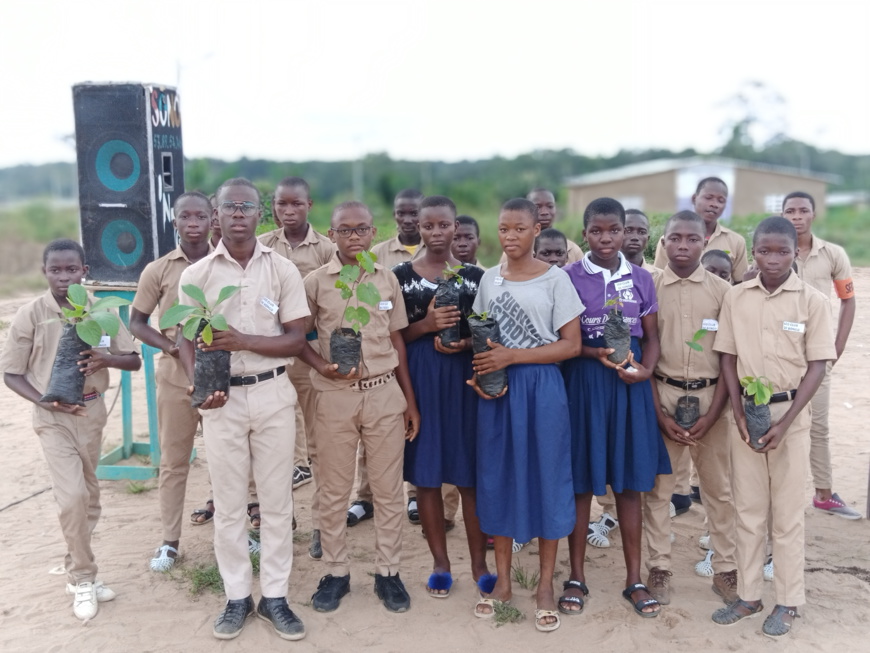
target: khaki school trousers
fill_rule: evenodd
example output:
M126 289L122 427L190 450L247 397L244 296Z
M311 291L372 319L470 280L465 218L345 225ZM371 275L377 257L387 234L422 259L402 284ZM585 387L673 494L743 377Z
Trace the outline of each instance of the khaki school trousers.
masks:
M298 360L294 360L292 365L288 366L291 380L297 393L298 399L295 411L296 436L296 444L294 458L294 466L311 467L314 486L311 504L312 528L319 529L320 495L317 476L318 462L315 434L317 423L315 411L315 397L318 393L312 386L310 377L311 367Z
M831 376L833 365L829 360L827 364L827 371L821 384L811 401L810 456L810 466L814 484L814 488L825 489L833 489L831 458L829 439L829 415L831 384Z

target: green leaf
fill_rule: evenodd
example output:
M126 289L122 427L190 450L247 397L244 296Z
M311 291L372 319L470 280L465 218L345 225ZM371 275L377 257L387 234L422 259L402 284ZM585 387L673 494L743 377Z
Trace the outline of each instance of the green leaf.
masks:
M210 323L213 329L224 331L228 330L228 324L226 319L224 315L220 314L216 314L211 318Z
M81 316L80 313L81 313L80 309L69 309L65 307L61 307L62 312L67 319L70 319Z
M182 287L182 291L194 300L196 301L203 307L207 307L207 300L202 290L197 286L193 284L187 284Z
M353 294L353 292L351 288L347 286L343 286L341 289L340 295L342 299L347 300L351 298Z
M351 326L354 331L358 333L361 327L363 327L369 323L370 317L368 310L363 307L347 307L345 314L345 319Z
M365 251L357 253L356 257L361 266L367 273L372 274L374 273L374 264L377 257L371 251Z
M345 265L341 269L337 283L340 282L348 286L354 285L358 280L360 273L360 268L352 265Z
M89 312L112 309L132 304L130 300L119 297L107 296L99 299L90 307Z
M381 296L376 286L371 282L367 282L359 285L357 289L357 298L364 303L374 307L381 301Z
M696 342L692 341L685 341L685 344L695 351L701 352L703 351L703 347Z
M696 343L702 339L708 332L707 328L702 328L695 332L693 336L692 341Z
M183 328L183 337L189 340L193 341L196 336L196 333L200 323L200 319L198 319L191 317L185 324Z
M223 302L228 299L242 288L242 286L225 286L220 290L219 295L217 301L212 308L213 309L215 308Z
M68 298L71 304L82 307L87 306L88 300L88 295L86 289L80 284L73 284L68 287Z
M159 319L159 325L161 329L166 329L178 324L193 313L198 310L196 307L182 304L177 304L168 309L167 312Z
M116 314L105 311L99 311L97 312L90 312L89 317L99 325L102 331L112 337L117 336L120 326L120 319Z
M103 334L100 324L93 320L87 320L76 324L76 331L79 337L82 340L93 347L97 347Z
M749 384L753 382L754 378L755 377L747 376L740 379L740 384L744 389L748 388Z
M207 324L203 329L201 333L201 338L202 336L203 342L207 345L211 345L213 338L213 333L211 325Z

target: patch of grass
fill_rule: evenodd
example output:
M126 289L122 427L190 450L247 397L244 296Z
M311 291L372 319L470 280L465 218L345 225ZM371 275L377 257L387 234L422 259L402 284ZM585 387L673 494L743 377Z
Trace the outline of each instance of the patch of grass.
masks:
M224 589L223 581L218 568L216 564L209 565L199 564L192 567L182 567L182 576L191 583L190 592L192 595L197 596L208 590L216 594L223 593Z
M151 466L151 459L150 455L140 454L136 454L135 456L140 463L145 466Z
M4 320L0 320L0 330L3 330L9 327L12 324L8 321Z
M497 601L494 605L494 621L498 627L502 626L509 623L518 623L524 619L525 615L519 609L512 605Z
M259 575L260 569L260 561L261 553L252 553L249 554L252 565L254 575Z
M126 491L131 494L139 494L147 492L157 488L156 486L147 484L143 482L135 481L129 481L126 488Z
M513 580L519 584L523 588L527 590L532 590L537 587L539 579L539 572L536 570L529 572L522 566L517 563L512 566L512 574Z
M298 530L293 533L293 539L294 543L305 543L310 542L312 535L312 531L308 530Z

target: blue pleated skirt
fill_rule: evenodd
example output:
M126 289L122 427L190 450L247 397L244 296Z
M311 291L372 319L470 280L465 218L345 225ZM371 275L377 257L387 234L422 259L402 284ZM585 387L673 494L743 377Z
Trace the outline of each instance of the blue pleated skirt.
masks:
M473 376L471 350L453 354L443 354L435 350L432 336L425 336L407 345L407 356L411 380L421 417L420 432L413 442L406 442L403 473L405 480L419 487L438 487L447 483L462 487L475 487L476 438L478 395L465 382Z
M510 537L525 543L535 537L557 540L573 532L576 518L570 459L571 441L564 384L557 365L524 364L508 366L508 393L503 398L479 401L477 455L477 511L483 533Z
M652 395L653 389L650 381L632 384L623 383L615 370L605 367L596 359L578 357L564 362L562 368L567 392L572 436L571 441L571 456L574 492L604 495L609 484L616 494L627 489L645 492L653 489L657 474L671 474L670 461L658 427ZM637 362L642 362L640 343L637 338L632 338L631 349ZM583 346L605 347L603 339L583 340Z

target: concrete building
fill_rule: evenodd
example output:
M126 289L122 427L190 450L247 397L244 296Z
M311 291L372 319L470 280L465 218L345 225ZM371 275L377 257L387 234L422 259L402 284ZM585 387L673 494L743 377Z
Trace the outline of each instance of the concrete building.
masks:
M670 213L692 208L691 198L700 179L712 176L721 178L729 187L728 203L722 216L761 214L779 214L784 196L790 192L798 190L810 193L815 198L818 215L824 214L828 184L839 182L838 176L808 172L795 168L762 164L718 157L694 157L681 159L660 159L587 174L568 179L568 214L580 217L588 203L599 197L610 197L619 201L627 208L635 208L648 213Z

